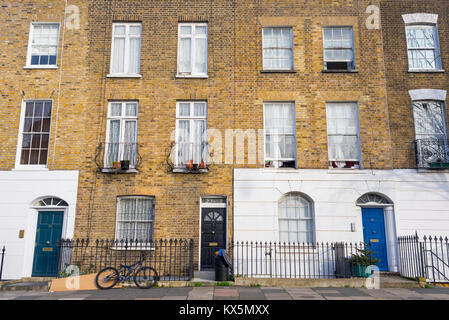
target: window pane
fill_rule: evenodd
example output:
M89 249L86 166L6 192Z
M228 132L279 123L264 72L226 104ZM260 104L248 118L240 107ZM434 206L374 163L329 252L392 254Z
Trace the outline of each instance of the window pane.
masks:
M126 116L130 116L137 117L137 104L133 103L127 103L126 106Z
M183 117L187 117L190 116L190 103L180 103L179 106L179 116Z
M204 103L194 103L194 116L206 116L206 107Z
M46 164L49 135L50 129L51 101L30 101L26 103L25 110L25 116L22 129L22 150L20 163L25 165L32 164ZM24 150L29 148L33 150Z
M293 67L292 33L290 28L263 28L263 65L264 69L292 69Z
M179 57L179 71L184 73L188 73L192 71L191 60L191 43L192 39L190 38L181 38L180 42Z
M207 73L207 39L201 38L200 39L196 39L195 44L196 45L195 52L195 61L194 72L197 74L203 74Z
M192 27L190 26L181 26L180 29L180 34L183 35L190 35L192 32Z
M121 25L117 26L118 25L114 26L114 35L125 35L126 33L126 26Z
M140 49L141 43L140 38L131 38L129 41L130 46L129 59L129 68L128 73L135 74L139 74L140 72Z
M207 30L206 26L197 26L196 29L195 33L198 35L203 35L207 34Z
M120 103L111 103L110 106L110 115L113 116L121 116L122 114L122 104Z
M444 122L444 118L443 105L438 102L416 102L413 104L416 139L437 138L445 138L446 134Z
M112 70L113 73L124 73L124 65L125 45L125 39L123 38L115 38L114 41L114 48L112 60L113 61Z

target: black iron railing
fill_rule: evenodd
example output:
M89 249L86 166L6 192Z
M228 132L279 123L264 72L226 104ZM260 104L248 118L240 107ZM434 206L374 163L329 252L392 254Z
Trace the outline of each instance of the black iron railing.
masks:
M449 145L447 139L438 139L421 139L415 140L415 147L416 163L418 168L429 169L449 169Z
M341 242L331 243L292 243L239 241L233 244L233 270L235 276L246 277L289 278L349 278L352 274L349 259L360 250L366 249L367 245L363 243L345 243Z
M415 278L420 277L425 278L430 282L436 283L449 282L449 240L447 237L425 236L421 238L416 234L411 236L402 236L398 238L398 245L400 261L400 274L406 277Z
M138 169L141 163L142 159L139 153L139 145L136 143L101 143L97 148L97 153L95 157L95 161L97 165L101 171L116 170L120 170L125 171L131 169ZM124 170L120 162L128 162L128 168Z
M4 263L4 260L6 249L4 245L0 253L1 254L0 263L0 282L2 279L3 267Z
M193 276L193 252L194 244L193 239L189 240L181 239L157 240L145 241L129 240L100 240L78 239L74 240L68 239L63 239L59 241L60 253L58 267L58 274L60 278L66 276L73 270L73 266L77 267L81 274L95 273L106 267L114 267L119 269L120 265L130 265L140 260L141 252L146 252L143 264L155 268L161 281L190 280Z

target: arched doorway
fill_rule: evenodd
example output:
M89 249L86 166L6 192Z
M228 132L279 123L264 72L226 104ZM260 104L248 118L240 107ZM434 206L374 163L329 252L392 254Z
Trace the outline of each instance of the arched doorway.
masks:
M379 259L378 267L380 271L397 271L398 267L397 254L396 231L394 213L394 203L387 197L378 193L371 192L365 194L358 198L356 203L361 209L362 213L363 239L365 243L370 243L373 253L373 257Z
M32 207L38 211L34 249L32 273L32 277L52 277L57 275L58 269L58 260L59 254L58 241L61 237L63 233L64 223L64 217L68 207L67 202L57 197L44 197L33 202Z

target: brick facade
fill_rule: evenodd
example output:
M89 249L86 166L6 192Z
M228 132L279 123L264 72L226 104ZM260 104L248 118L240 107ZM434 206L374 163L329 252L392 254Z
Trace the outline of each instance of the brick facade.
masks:
M63 47L64 1L8 1L0 13L0 20L4 21L0 39L4 49L0 58L3 74L0 91L3 108L0 112L3 121L1 157L3 170L14 169L22 99L53 98L53 112L48 166L50 170L80 170L75 230L75 237L113 238L115 233L117 197L125 195L146 195L156 197L154 238L194 238L197 246L200 234L200 197L210 195L227 196L228 239L232 239L233 213L233 168L263 167L262 163L248 164L249 152L245 151L245 164L214 163L207 174L187 174L170 172L167 162L176 121L176 102L182 100L205 100L208 108L207 127L221 131L224 146L226 129L263 129L263 102L268 101L291 101L295 103L298 168L306 169L328 169L326 118L326 102L358 102L363 168L371 169L414 168L413 155L404 151L414 139L413 119L407 90L417 88L447 88L447 73L407 74L407 54L404 28L400 14L418 12L439 13L440 43L444 68L449 62L449 43L444 38L449 32L447 6L441 1L390 1L370 0L320 1L290 0L269 1L250 0L146 1L72 1L68 3L80 8L80 29L65 30ZM95 161L98 145L105 142L108 103L115 100L139 102L138 127L139 152L143 161L137 174L107 174L99 172ZM112 27L113 22L142 22L141 78L107 78L110 68ZM208 77L204 79L177 78L178 22L208 22ZM24 70L30 24L37 21L57 21L61 22L57 70ZM322 29L326 26L353 26L357 72L323 72L323 48ZM294 73L262 73L262 27L287 26L293 28L294 50ZM368 5L377 5L382 7L382 29L367 29ZM258 158L263 158L263 139L257 145ZM219 152L214 155L215 162L224 162Z

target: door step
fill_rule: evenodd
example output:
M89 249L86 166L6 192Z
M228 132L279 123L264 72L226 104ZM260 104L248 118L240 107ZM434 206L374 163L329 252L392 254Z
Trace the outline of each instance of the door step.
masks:
M51 281L45 281L41 282L24 282L12 283L4 284L0 287L0 291L48 291Z
M192 282L214 282L215 280L215 271L194 271L194 277L192 280Z

